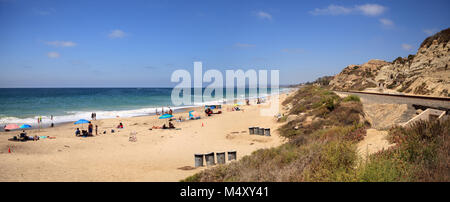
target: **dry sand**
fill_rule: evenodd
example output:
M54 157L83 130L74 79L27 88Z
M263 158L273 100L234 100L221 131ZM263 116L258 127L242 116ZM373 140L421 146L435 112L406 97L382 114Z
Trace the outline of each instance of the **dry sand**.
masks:
M387 138L388 133L387 129L391 128L391 127L400 123L402 119L402 115L406 112L407 108L407 104L390 104L368 103L365 99L361 98L363 105L363 110L365 114L365 118L370 122L371 128L367 130L365 138L357 144L357 150L360 157L365 160L368 155L387 149L396 144L390 144ZM345 94L335 92L338 96L343 97L349 96Z
M396 145L394 144L390 144L386 138L387 138L388 132L386 131L382 131L374 129L368 129L366 135L366 137L362 141L357 144L358 152L360 156L364 160L365 160L367 156L377 152L380 151L388 149L390 147Z
M202 114L202 119L179 122L174 122L176 127L182 130L166 130L158 129L148 130L154 125L160 126L168 120L160 120L155 116L109 119L93 121L93 125L98 125L100 132L107 129L107 134L100 134L94 137L76 137L74 133L76 128L81 125L66 124L52 128L37 130L29 130L27 135L49 136L57 138L53 139L42 139L37 141L17 142L8 141L13 135L19 135L18 131L0 132L0 181L178 181L204 169L205 167L184 170L179 168L184 167L188 168L194 166L194 153L219 152L236 150L238 159L258 149L272 147L282 144L285 140L280 137L276 131L280 125L273 116L260 116L260 109L265 107L261 105L251 105L243 107L244 111L228 111L229 106L223 106L222 110L223 114L206 117ZM272 137L249 135L248 128L252 126L271 128ZM132 131L137 131L137 142L129 142L129 136ZM116 133L109 132L120 122L124 123L124 129L115 129ZM177 119L180 115L187 118L187 112L174 114ZM280 94L280 103L287 96ZM8 153L8 148L12 148L12 153ZM85 130L88 124L83 124Z

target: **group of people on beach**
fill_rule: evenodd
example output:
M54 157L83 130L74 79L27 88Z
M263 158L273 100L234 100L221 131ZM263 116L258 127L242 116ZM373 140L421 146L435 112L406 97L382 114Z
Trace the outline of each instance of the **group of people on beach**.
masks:
M28 136L26 132L25 131L24 129L18 136L13 136L15 137L8 139L11 141L36 141L41 139L42 138L54 139L56 137L44 136L36 136L38 135L32 136Z
M18 140L20 141L24 141L31 140L35 141L39 140L39 136L35 135L36 136L28 136L26 132L25 131L24 129L22 132L22 133L19 134Z
M164 126L152 126L151 130L152 129L175 129L175 127L171 120L169 120L168 126L165 124L162 125Z
M173 112L171 108L169 107L168 106L169 110L166 112L164 111L164 107L162 107L161 110L161 114L159 113L157 107L155 110L155 115L161 115L168 114L173 115Z
M94 126L91 121L89 121L88 128L88 130L81 130L78 128L76 129L75 134L77 136L94 136ZM19 136L14 138L21 140L39 140L39 136L27 136L25 129ZM175 129L175 127L173 123L172 124L172 119L169 119L168 125L164 124L161 126L153 126L152 129ZM205 115L210 116L213 114L219 114L222 112L220 111L214 113L212 109L208 106L205 110ZM161 114L168 114L172 115L173 114L173 110L169 107L169 111L164 111L164 107L162 107L161 112ZM91 120L96 120L97 116L98 115L95 112L91 113ZM241 109L237 105L232 108L232 111L240 111ZM122 122L121 121L117 127L115 128L119 129L123 129L124 127ZM95 135L98 135L98 125L95 125ZM246 104L250 106L248 98L246 99ZM261 104L261 101L258 97L257 104ZM53 114L51 117L52 122L52 126L50 127L53 127ZM39 118L39 123L41 123L43 119ZM159 113L157 109L156 110L156 114L159 115ZM181 122L182 118L180 116L179 121ZM114 130L112 128L111 133L114 133ZM106 131L104 131L103 134L106 134Z
M81 130L78 128L76 129L75 134L77 136L93 136L93 134L94 126L91 121L89 121L88 128L87 132L86 130L79 131ZM98 125L95 125L95 135L98 135Z
M94 126L91 121L89 121L88 128L88 130L81 130L81 132L79 128L76 129L75 134L77 136L83 136L85 137L90 136L94 136L93 134L94 130ZM122 122L121 121L117 127L115 128L119 129L123 129L124 127ZM95 134L97 137L98 133L98 125L95 125ZM113 128L111 131L111 133L113 133L115 132ZM106 131L103 131L103 134L106 134Z

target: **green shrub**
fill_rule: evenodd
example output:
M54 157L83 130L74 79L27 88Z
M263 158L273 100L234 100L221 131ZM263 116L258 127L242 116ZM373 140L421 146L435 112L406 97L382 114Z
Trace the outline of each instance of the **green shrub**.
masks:
M358 157L356 150L356 146L350 142L344 141L333 141L324 145L318 158L313 161L311 166L306 172L307 174L306 181L355 181L356 176L355 169Z
M393 155L396 155L392 152L383 152L385 153L375 154L370 156L367 164L361 165L357 171L357 175L358 181L369 182L387 182L406 181L410 181L407 178L407 165L403 164L400 160L396 158L392 158Z
M359 102L360 102L360 100L359 96L354 95L350 95L346 97L341 101L346 102L352 101Z
M360 169L358 176L361 181L450 181L450 159L449 155L450 147L450 142L447 138L450 130L450 119L445 120L431 121L425 122L423 121L417 122L408 128L398 127L392 128L389 132L388 138L391 143L396 143L395 147L370 156L367 165Z

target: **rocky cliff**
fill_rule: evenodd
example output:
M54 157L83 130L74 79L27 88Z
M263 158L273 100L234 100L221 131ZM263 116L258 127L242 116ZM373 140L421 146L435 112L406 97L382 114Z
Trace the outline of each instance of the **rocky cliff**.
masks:
M416 55L410 55L404 58L399 57L392 62L388 62L380 60L371 60L364 64L360 65L348 65L343 71L336 75L329 85L334 90L376 90L382 92L396 92L401 93L450 97L450 71L449 67L450 59L450 28L449 28L425 39L418 50Z

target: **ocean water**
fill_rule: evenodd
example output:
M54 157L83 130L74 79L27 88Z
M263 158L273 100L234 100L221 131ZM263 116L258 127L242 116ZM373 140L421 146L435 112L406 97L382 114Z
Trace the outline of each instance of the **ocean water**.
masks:
M184 108L194 106L174 106L171 99L172 88L2 88L0 91L0 124L3 125L11 123L37 125L37 118L41 116L44 125L48 125L53 122L56 124L66 122L70 122L82 119L90 119L92 111L97 113L97 119L114 118L118 116L123 117L130 117L154 114L156 109L160 112L163 106L166 111L169 106L175 111ZM238 94L235 88L235 99L241 99L261 97L265 97L273 93L268 89L266 94L251 94L247 88L244 94ZM223 97L215 97L212 101L199 103L195 103L195 105L213 104L220 104L226 101ZM286 88L280 88L280 92L290 90ZM53 115L53 121L49 118ZM223 91L225 97L225 88ZM191 89L193 95L193 89Z

